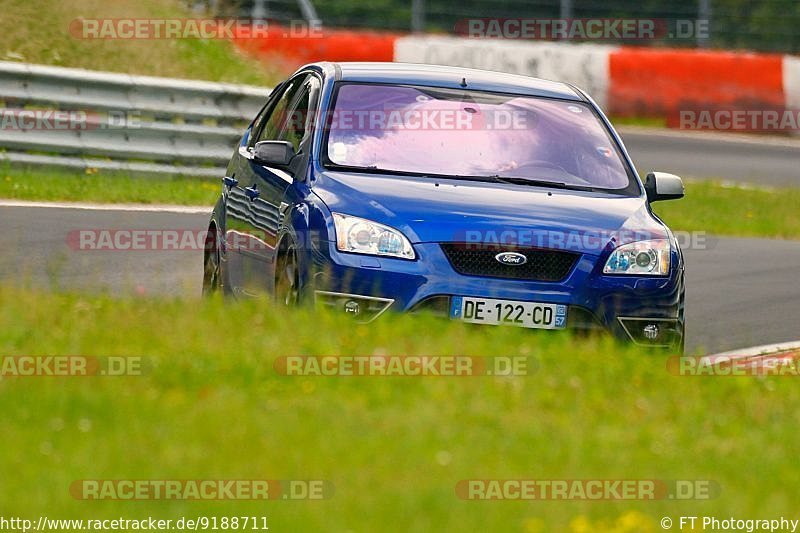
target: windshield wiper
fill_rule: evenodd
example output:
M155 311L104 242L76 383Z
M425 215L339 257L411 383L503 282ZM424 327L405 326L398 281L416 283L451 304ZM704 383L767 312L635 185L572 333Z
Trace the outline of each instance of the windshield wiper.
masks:
M521 176L506 176L498 174L490 175L456 175L407 171L380 168L376 165L354 166L335 164L330 167L339 171L383 174L436 179L446 179L516 184L566 190L587 191L592 192L603 191L596 187L570 184Z
M560 189L568 190L587 191L597 191L596 187L573 184L568 184L564 182L559 182L546 180L542 180L521 176L506 176L495 174L487 177L501 183L508 183L535 186Z

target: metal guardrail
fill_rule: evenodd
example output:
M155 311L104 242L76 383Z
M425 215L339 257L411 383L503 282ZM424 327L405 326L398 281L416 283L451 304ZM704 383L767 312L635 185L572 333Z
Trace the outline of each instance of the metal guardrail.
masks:
M247 124L265 102L270 88L199 81L129 75L0 61L0 110L12 118L19 110L58 111L79 113L87 118L81 127L52 128L42 127L23 128L9 127L6 119L0 127L0 159L12 164L89 168L146 173L197 176L220 176Z

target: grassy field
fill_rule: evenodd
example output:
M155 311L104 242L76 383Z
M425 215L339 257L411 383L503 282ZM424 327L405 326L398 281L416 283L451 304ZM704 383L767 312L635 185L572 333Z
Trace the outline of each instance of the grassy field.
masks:
M715 181L687 182L687 196L682 200L655 203L653 209L676 231L704 231L711 234L724 235L770 237L792 239L800 239L800 189L780 189L768 190L727 186ZM216 179L139 177L122 174L90 173L58 170L18 169L6 166L0 170L0 198L61 201L156 203L191 205L214 205L221 186Z
M686 196L683 200L653 203L653 208L672 229L688 231L705 231L711 234L796 239L800 237L800 188L762 189L729 185L711 181L694 181L686 183Z
M70 33L70 24L77 19L169 19L204 16L187 11L184 3L176 0L72 0L65 2L58 0L4 0L0 21L0 59L33 63L137 74L263 85L275 84L277 73L266 65L238 53L231 43L223 40L175 39L78 39Z
M659 532L661 516L700 515L755 517L794 516L797 469L793 459L799 438L795 429L800 391L791 378L678 377L665 371L665 354L648 353L599 339L578 340L558 335L536 335L512 328L477 328L425 318L391 317L368 326L304 310L277 313L268 304L108 298L32 292L0 286L0 354L143 356L146 370L142 376L0 378L4 452L0 462L0 499L3 516L66 518L172 518L206 516L267 515L271 531L574 531ZM71 482L82 479L322 479L334 484L335 494L325 501L215 502L173 502L78 501L69 496ZM294 377L278 375L272 367L277 357L292 355L375 355L525 355L537 362L533 375L510 377ZM722 490L715 499L682 501L464 501L455 495L456 482L469 479L612 479L711 480Z
M627 116L623 117L611 116L610 118L615 127L626 126L652 127L667 128L667 123L666 118L646 117L629 117Z
M215 179L184 177L145 177L140 175L134 176L125 173L83 172L70 170L19 168L15 168L5 165L0 172L0 198L24 200L95 202L100 203L128 203L198 205L213 205L220 191L221 182Z

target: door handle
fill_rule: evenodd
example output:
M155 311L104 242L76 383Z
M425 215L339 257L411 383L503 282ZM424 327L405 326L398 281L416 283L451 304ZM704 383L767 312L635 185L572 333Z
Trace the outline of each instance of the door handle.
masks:
M252 201L259 197L260 196L260 192L258 190L255 185L252 187L247 187L244 189L245 193L250 200Z
M238 180L232 177L224 176L222 180L224 184L229 190L234 187L238 184Z

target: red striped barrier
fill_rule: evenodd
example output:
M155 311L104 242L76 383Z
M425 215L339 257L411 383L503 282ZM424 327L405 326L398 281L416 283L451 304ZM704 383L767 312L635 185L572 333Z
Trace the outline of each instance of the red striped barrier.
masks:
M280 67L286 67L290 71L304 64L319 61L385 61L390 62L394 60L394 42L398 35L393 33L349 30L331 30L325 29L308 32L304 35L294 35L290 29L278 26L270 26L266 36L262 38L252 38L234 37L234 43L242 50L267 60L278 61Z
M784 105L782 56L775 54L763 54L717 51L643 49L623 47L611 53L609 60L609 79L608 112L618 116L666 116L678 109L702 106L729 107L771 107Z

